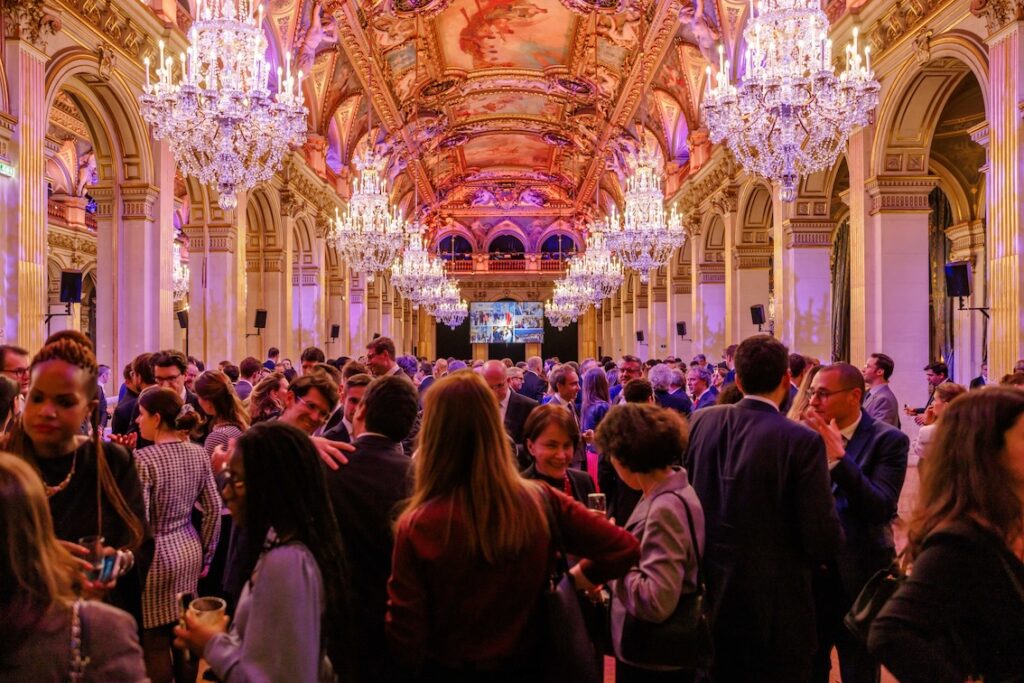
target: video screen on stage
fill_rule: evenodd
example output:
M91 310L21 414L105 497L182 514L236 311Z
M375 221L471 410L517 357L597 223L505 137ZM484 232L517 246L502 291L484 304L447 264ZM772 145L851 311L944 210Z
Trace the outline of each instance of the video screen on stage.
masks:
M470 343L543 343L543 304L539 302L518 302L502 301L500 302L474 302L470 304Z

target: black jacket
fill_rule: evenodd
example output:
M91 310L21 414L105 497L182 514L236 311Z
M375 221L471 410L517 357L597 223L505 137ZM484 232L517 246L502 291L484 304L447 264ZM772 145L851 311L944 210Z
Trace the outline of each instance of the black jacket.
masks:
M823 440L815 432L782 416L775 407L749 396L735 405L713 406L693 412L685 466L704 509L706 524L705 573L717 662L730 673L723 678L742 680L782 680L788 671L807 670L816 648L815 615L811 587L812 568L833 558L842 536L834 505Z
M524 381L519 393L538 402L542 399L546 390L547 382L541 377L532 371L526 370L524 373Z

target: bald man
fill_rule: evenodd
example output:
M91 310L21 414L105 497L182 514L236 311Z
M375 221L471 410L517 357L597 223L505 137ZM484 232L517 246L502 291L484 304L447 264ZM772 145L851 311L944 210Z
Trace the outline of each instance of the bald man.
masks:
M523 446L523 428L527 418L532 410L538 406L538 402L511 390L508 379L508 369L500 360L489 360L481 368L482 377L494 393L499 403L499 409L506 431L516 446L518 463L521 470L526 469L531 464L531 459Z

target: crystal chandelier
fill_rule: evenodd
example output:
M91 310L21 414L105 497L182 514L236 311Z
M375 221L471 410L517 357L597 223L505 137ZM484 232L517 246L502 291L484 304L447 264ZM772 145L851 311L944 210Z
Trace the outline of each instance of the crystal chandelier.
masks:
M462 298L457 284L453 281L446 279L440 287L440 295L434 305L430 314L452 329L459 326L468 315L468 305Z
M555 327L560 330L572 323L576 321L581 312L580 308L566 296L564 281L556 283L553 295L549 301L544 305L545 314L551 324Z
M624 267L608 246L599 222L595 222L591 227L586 242L586 248L583 253L570 259L567 272L566 279L579 282L593 290L595 307L600 308L604 299L612 295L624 280Z
M397 288L404 298L409 299L415 311L421 303L429 304L429 294L436 286L440 286L445 280L445 273L442 261L427 248L425 227L418 221L413 221L408 226L405 247L400 258L391 266L391 282Z
M659 160L654 150L641 144L630 160L631 172L627 180L623 215L620 221L614 208L606 221L607 238L609 247L614 250L625 267L639 272L641 282L647 283L652 270L668 263L674 249L681 247L685 239L681 218L674 210L666 218Z
M374 273L387 271L395 261L403 245L404 223L401 214L392 211L386 189L385 174L386 159L375 154L372 148L372 141L368 138L368 148L356 156L354 163L358 170L350 200L343 212L336 211L334 225L329 237L338 251L354 271L367 273L372 277Z
M159 41L160 60L155 69L156 81L151 79L149 58L145 60L147 83L140 98L142 115L153 128L154 137L166 140L183 174L197 178L203 184L217 186L220 208L227 210L237 207L237 194L273 177L290 145L300 145L305 137L307 112L300 91L301 71L296 77L291 73L290 54L286 55L285 70L277 69L277 94L270 93L270 67L265 58L267 43L262 27L263 13L262 5L254 12L254 0L197 0L195 21L189 30L190 48L177 59L164 55L164 42Z
M181 301L185 299L189 292L190 276L189 266L181 260L180 245L176 240L173 244L172 265L172 275L173 295L174 301Z
M879 86L871 70L870 47L865 47L863 63L857 47L858 29L854 28L852 45L847 46L845 70L837 78L831 61L832 43L827 37L829 22L818 0L758 0L756 17L752 0L749 21L744 31L746 72L738 85L730 82L730 63L719 46L719 69L713 85L709 64L703 109L713 143L725 140L739 161L750 172L781 184L781 201L794 201L800 176L830 167L844 146L853 127L866 124L878 101Z

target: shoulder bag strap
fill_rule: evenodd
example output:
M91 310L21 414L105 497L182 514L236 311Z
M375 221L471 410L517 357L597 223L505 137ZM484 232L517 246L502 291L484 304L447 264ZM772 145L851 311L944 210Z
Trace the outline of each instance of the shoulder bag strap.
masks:
M687 522L697 561L698 571L697 587L699 592L703 593L705 589L704 576L703 559L693 520L692 512L689 505L682 494L679 490L664 491L653 497L648 505L647 517L649 517L651 507L655 499L662 495L669 494L677 496L682 503L686 512ZM646 534L646 516L644 530Z
M546 490L551 487L542 482L541 498L548 524L550 538L549 553L549 573L555 585L568 572L567 557L558 519L552 499L552 495Z
M86 669L89 663L89 658L83 656L82 623L81 608L83 601L77 600L72 604L71 615L70 663L69 680L73 683L79 683L85 680Z

